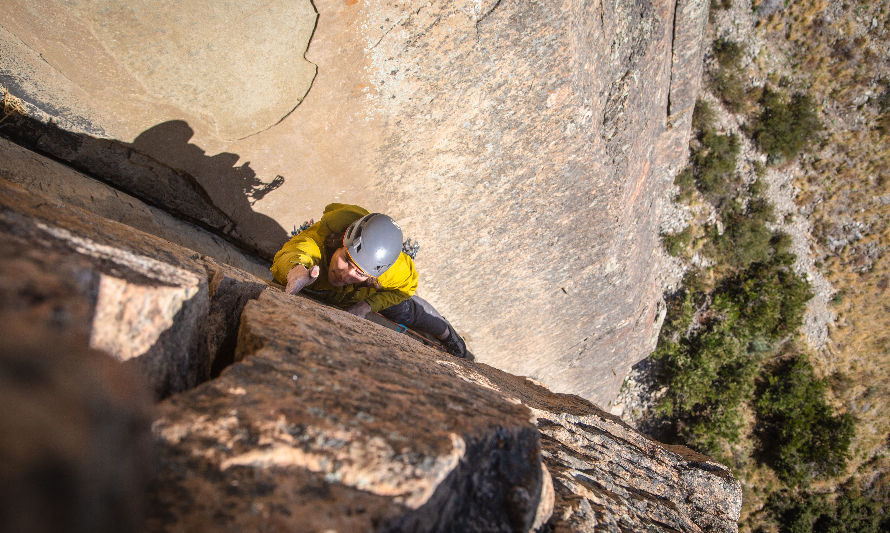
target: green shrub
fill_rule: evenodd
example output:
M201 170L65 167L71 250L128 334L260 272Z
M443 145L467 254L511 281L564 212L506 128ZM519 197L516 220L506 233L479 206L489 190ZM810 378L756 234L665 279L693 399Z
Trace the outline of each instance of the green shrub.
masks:
M660 334L660 339L664 341L659 345L675 344L680 336L685 335L692 323L696 309L695 298L701 294L694 288L700 283L697 279L699 274L695 269L691 269L685 276L683 282L684 289L666 297L667 310Z
M689 337L682 337L673 343L661 342L654 356L662 363L663 379L670 384L658 407L659 412L671 418L676 436L684 443L708 454L720 455L723 444L737 441L742 423L740 406L752 398L755 378L761 363L760 357L747 351L749 340L743 327L739 328L730 306L723 316L714 318Z
M713 201L717 201L731 193L738 184L737 179L733 179L735 175L736 160L740 150L739 138L734 134L723 135L712 131L707 131L702 134L699 146L693 150L691 158L696 176L696 183L699 190Z
M736 304L741 317L751 337L760 337L774 341L793 333L802 325L807 302L812 296L809 283L794 272L791 267L795 257L786 253L778 253L765 262L755 263L732 278L720 290Z
M710 86L718 97L731 112L738 113L745 109L746 91L742 66L742 59L744 55L744 47L739 43L720 38L715 41L713 45L714 54L718 64L717 68L710 73Z
M763 212L762 204L751 202L746 210L739 208L737 204L731 204L723 209L721 217L724 227L724 234L718 235L714 232L710 255L721 258L723 262L732 266L739 270L747 268L752 263L767 261L773 252L770 242L774 234L766 225L770 211Z
M730 41L719 37L713 44L714 53L719 65L723 68L735 69L737 70L741 68L741 63L744 53L744 46L736 42Z
M739 69L719 67L710 75L710 87L730 112L737 113L741 112L745 109L746 90L742 74Z
M812 479L839 474L846 464L849 446L854 432L854 423L850 414L834 415L825 398L827 383L816 378L812 367L805 355L800 353L782 361L771 370L762 386L755 404L759 422L757 433L760 440L760 455L764 462L774 470L784 482L790 485L806 484Z
M697 133L697 137L701 137L704 132L713 131L713 124L716 119L716 114L708 102L698 99L694 107L692 122L692 127Z
M830 302L832 306L838 306L843 303L844 298L846 294L845 290L842 289L835 292L832 296Z
M674 183L679 189L676 201L681 201L688 202L692 197L695 187L695 175L692 167L687 166L675 176Z
M662 234L662 242L667 252L672 256L677 257L681 256L688 247L691 242L693 229L692 226L687 226L679 232L671 234Z
M719 456L726 445L738 441L742 424L741 407L754 399L755 384L764 360L775 348L777 342L801 325L806 302L810 297L809 284L794 273L790 266L795 257L785 252L784 235L778 233L770 240L768 260L756 263L727 278L707 296L699 287L691 288L668 300L668 312L653 358L661 363L659 383L668 387L656 410L671 423L674 435L668 436L706 453ZM697 327L692 327L697 311L699 315ZM692 276L688 282L696 283Z
M761 150L767 154L770 163L775 164L795 157L811 142L815 139L823 126L818 118L814 104L808 95L801 93L796 93L788 100L779 93L766 89L761 99L762 112L751 127L751 136Z
M881 515L883 503L864 496L856 487L844 487L834 500L830 499L829 495L806 492L797 493L787 489L772 493L767 500L764 509L778 526L779 532L808 533L840 533L844 532L869 533L887 532L890 525L890 518Z

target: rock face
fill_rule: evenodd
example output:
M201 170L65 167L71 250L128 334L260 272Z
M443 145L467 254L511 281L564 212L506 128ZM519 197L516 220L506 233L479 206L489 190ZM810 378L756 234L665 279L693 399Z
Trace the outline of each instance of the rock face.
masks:
M652 351L661 322L657 223L658 203L672 179L671 167L682 165L700 69L700 45L707 9L706 1L621 1L613 2L485 2L462 6L445 1L408 14L382 8L375 14L375 28L383 26L379 43L369 52L374 84L373 112L388 118L386 136L374 160L379 195L428 247L420 255L421 272L431 272L422 288L430 301L443 303L444 313L464 328L481 359L510 372L532 376L558 391L577 393L604 406L614 397L629 366Z
M161 446L162 472L155 495L156 516L168 516L153 528L219 531L256 531L258 520L276 523L281 530L321 530L331 527L346 531L373 529L398 531L427 530L488 531L529 529L534 522L543 487L539 439L525 408L505 402L491 391L456 379L450 366L438 364L428 349L412 353L409 338L308 301L269 291L248 305L243 313L236 359L242 359L209 384L162 403L153 430ZM207 478L207 470L221 474ZM308 489L309 498L297 497Z
M205 61L191 78L156 91L150 89L179 72L181 54L210 59L214 50L196 50L166 13L144 36L133 29L146 27L144 16L113 9L107 22L78 1L73 12L13 1L0 22L0 80L30 105L81 137L117 139L136 155L191 176L217 212L208 225L268 253L283 241L283 230L319 214L328 201L349 201L394 215L423 246L419 259L422 292L467 336L479 359L512 372L531 375L557 390L580 394L605 406L613 398L628 367L651 351L661 320L657 219L674 171L683 164L693 105L698 88L707 0L563 0L556 2L471 1L317 0L318 21L307 56L319 69L305 98L279 90L289 102L274 109L297 108L275 126L234 142L228 132L242 124L252 132L271 115L253 106L274 74L251 76L239 70L241 62ZM263 59L295 56L279 24L297 19L281 16L262 39L233 32L225 49ZM244 2L214 2L213 10L176 6L183 19L213 29L240 9ZM171 36L150 59L122 52L166 28ZM77 46L70 56L65 47L83 40L57 39L59 30L106 45L85 77L89 47ZM314 25L316 15L307 11L301 20Z
M11 81L42 106L85 126L86 130L123 129L122 123L183 117L182 113L206 122L223 139L243 138L274 125L291 112L304 97L315 77L316 67L303 57L314 29L317 16L310 0L216 2L204 0L188 2L134 0L129 2L75 0L64 4L13 0L5 4L0 35L0 47L4 52L5 81Z
M0 502L3 518L14 512L22 529L52 531L54 517L71 518L66 506L72 501L91 504L88 531L328 531L609 531L736 531L741 489L726 468L680 447L672 450L644 437L579 397L558 394L486 365L458 360L395 332L298 296L289 296L249 274L163 240L0 181L0 289L5 327L0 372L5 407L31 406L29 414L46 410L45 397L98 409L94 416L66 418L63 423L6 410L0 418L5 429L30 425L30 432L2 433L4 464L0 487L27 486L28 472L43 472L43 482L56 487L65 471L39 469L52 460L35 452L32 459L12 451L41 450L72 435L90 452L72 461L89 483L76 491L80 500L56 499L44 492L22 492ZM156 450L149 456L142 444L149 428L141 385L127 381L134 371L159 398L150 428ZM67 349L64 357L53 357L48 347L24 352L14 347L26 344L29 330ZM95 356L106 366L114 360L86 349L88 341L120 361L102 372L91 370ZM114 475L94 457L113 441ZM21 365L29 359L50 369L36 374L63 378L37 379ZM119 495L116 505L97 504L108 493ZM155 474L144 494L146 467Z

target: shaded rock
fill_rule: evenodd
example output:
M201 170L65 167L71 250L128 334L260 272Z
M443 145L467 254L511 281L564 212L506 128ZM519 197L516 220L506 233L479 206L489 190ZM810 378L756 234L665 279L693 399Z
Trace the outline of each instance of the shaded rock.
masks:
M108 356L88 349L85 337L75 330L66 330L40 320L36 308L14 309L9 306L9 263L0 265L3 298L0 310L0 486L0 522L5 530L35 533L70 532L142 532L145 517L144 492L150 478L152 454L149 427L151 416L150 394L144 383ZM77 279L66 285L64 278L53 278L45 289L57 315L67 311L76 316L80 294Z
M215 377L235 360L239 325L243 310L248 301L257 298L268 285L260 280L237 269L217 264L208 264L210 305L207 316L202 326L207 345L206 350L211 356L209 360L211 366L209 375L201 377Z
M212 203L204 190L191 175L173 168L123 143L70 132L56 126L48 117L45 122L35 117L13 115L2 131L9 138L19 144L63 161L70 166L95 178L111 185L152 205L159 206L179 218L183 218L224 233L233 229L233 222Z

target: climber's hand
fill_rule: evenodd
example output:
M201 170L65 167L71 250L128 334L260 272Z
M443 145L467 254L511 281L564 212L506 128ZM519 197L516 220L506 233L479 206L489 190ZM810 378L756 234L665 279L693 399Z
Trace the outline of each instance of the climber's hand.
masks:
M285 291L289 294L297 294L305 287L313 283L318 278L320 270L318 265L313 266L311 270L307 270L303 265L296 265L287 273L287 283Z
M352 314L361 317L365 317L371 310L371 306L365 301L361 301L348 308L347 311Z

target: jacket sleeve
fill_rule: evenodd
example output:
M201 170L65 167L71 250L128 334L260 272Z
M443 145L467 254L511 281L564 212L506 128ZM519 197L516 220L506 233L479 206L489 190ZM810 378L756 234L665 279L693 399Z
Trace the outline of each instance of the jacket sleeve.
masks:
M383 287L365 300L371 307L372 311L377 312L402 302L414 295L417 290L419 277L413 261L406 254L402 253L397 261L379 280Z
M295 265L300 264L310 270L312 266L321 264L321 249L308 230L290 239L276 254L270 269L272 271L274 279L278 282L285 285L287 284L287 274Z

